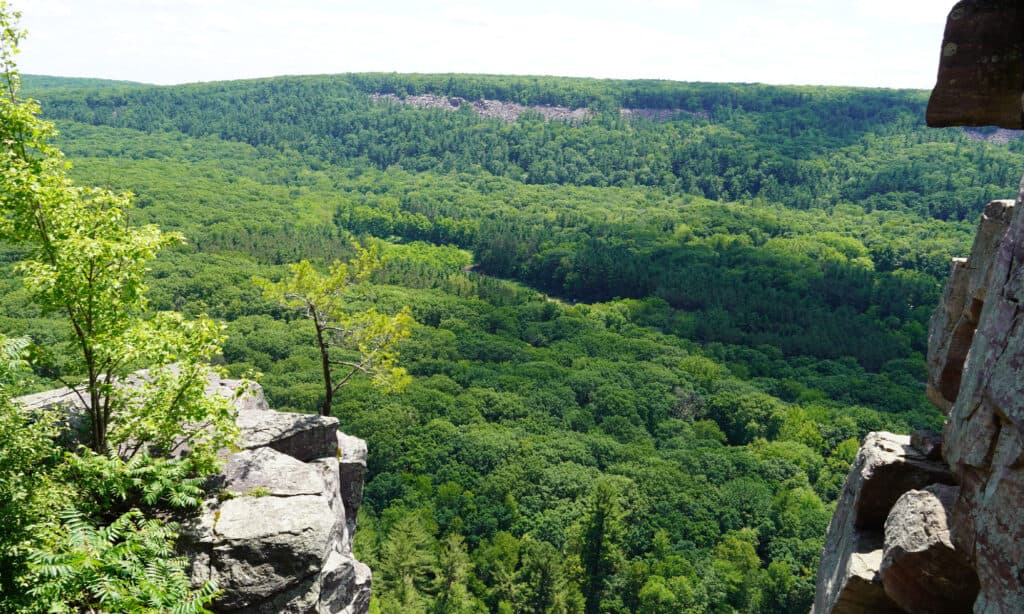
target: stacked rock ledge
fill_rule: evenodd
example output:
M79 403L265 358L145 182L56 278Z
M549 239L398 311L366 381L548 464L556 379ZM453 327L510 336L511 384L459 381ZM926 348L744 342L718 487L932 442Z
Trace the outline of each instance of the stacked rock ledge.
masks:
M360 442L362 455L355 454L365 467L366 442L338 432L336 418L273 411L264 402L243 401L238 416L241 450L227 456L222 475L222 497L206 501L201 514L183 529L183 542L191 553L193 583L215 580L223 592L214 602L212 611L251 614L358 614L368 612L372 572L351 554L351 539L361 498L363 473L341 470L339 441ZM261 390L252 395L262 399Z
M911 437L884 432L874 432L868 434L854 461L838 500L836 511L830 523L817 578L817 591L812 612L820 613L901 612L900 608L886 593L879 573L884 553L884 533L886 520L897 501L907 490L921 488L937 482L952 482L953 477L942 462L928 459L927 453L911 446Z

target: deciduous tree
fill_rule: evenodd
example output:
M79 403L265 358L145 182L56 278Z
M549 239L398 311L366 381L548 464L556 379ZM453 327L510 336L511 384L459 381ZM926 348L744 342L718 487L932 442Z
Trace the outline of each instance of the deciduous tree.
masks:
M71 382L87 412L91 428L89 443L97 453L106 453L114 444L128 457L150 444L162 446L190 445L192 458L209 469L215 451L229 443L235 432L230 403L223 399L210 399L204 393L208 360L218 353L222 339L221 327L204 316L188 322L178 314L161 314L147 318L146 275L148 264L162 248L184 242L180 234L162 232L156 225L130 225L131 195L74 185L67 175L68 164L52 141L56 135L52 124L38 118L39 106L18 96L20 79L14 60L21 34L16 25L17 15L0 5L2 92L0 96L0 237L25 249L25 257L16 266L34 300L48 312L64 314L71 326L76 355L74 376L84 376L84 386ZM132 370L156 364L146 384L130 389L122 385Z

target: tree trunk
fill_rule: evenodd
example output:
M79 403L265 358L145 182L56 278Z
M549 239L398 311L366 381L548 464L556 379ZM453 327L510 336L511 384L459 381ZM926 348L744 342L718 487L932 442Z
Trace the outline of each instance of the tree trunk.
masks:
M323 328L317 317L313 317L316 331L317 342L320 350L322 366L323 377L325 388L325 397L320 413L324 416L330 416L333 396L333 386L329 355L329 350L325 341Z

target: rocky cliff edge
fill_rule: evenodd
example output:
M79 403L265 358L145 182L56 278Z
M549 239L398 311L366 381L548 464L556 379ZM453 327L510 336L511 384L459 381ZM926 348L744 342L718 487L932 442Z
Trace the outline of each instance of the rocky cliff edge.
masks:
M869 433L851 469L830 524L818 574L814 613L953 612L1024 613L1024 338L1024 182L1018 200L993 201L986 208L969 258L954 260L942 300L930 323L928 361L928 398L948 416L943 434L921 432L910 436Z

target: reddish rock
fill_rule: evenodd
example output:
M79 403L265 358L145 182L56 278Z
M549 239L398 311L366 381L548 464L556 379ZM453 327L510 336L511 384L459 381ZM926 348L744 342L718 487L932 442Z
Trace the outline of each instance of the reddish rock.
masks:
M953 507L950 523L951 542L974 563L981 589L974 611L983 612L1024 612L1024 514L1021 509L1024 498L1024 318L1024 219L1019 206L1004 210L1012 214L1009 225L997 247L985 261L975 259L973 252L967 267L986 272L983 278L986 286L978 291L983 302L977 316L977 325L960 371L961 375L944 432L943 455L960 484L960 495ZM930 338L930 343L949 344L949 339ZM949 310L948 304L938 310Z
M986 205L970 255L967 259L954 259L949 279L945 288L943 298L930 320L928 347L928 382L927 393L930 400L945 413L949 413L959 393L963 368L984 304L987 290L991 283L992 267L996 253L1007 230L1015 208L1014 200L995 200Z
M948 16L942 45L937 82L930 99L926 116L928 125L933 127L994 125L1006 128L1018 129L1023 127L1021 95L1024 90L1024 8L1018 0L965 0L956 4Z

